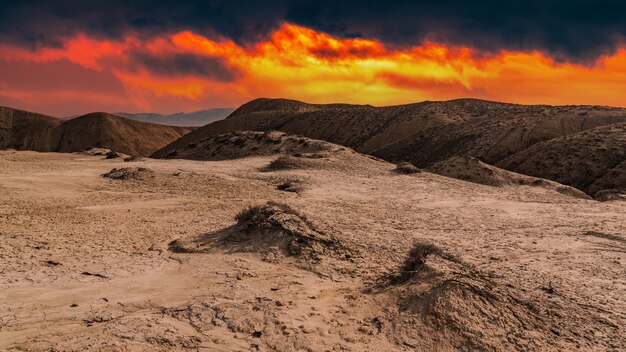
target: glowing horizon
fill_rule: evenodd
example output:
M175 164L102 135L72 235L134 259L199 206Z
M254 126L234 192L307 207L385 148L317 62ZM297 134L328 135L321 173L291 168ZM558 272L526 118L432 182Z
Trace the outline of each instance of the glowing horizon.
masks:
M493 53L483 52L470 47L427 42L405 48L393 48L380 41L366 38L345 39L289 23L284 23L266 39L244 47L226 38L210 38L188 31L146 39L137 34L128 34L120 40L97 39L81 33L65 41L60 47L31 50L0 43L0 55L5 71L0 73L0 104L60 116L96 111L147 111L165 113L197 110L215 107L235 107L258 97L287 98L313 103L347 103L380 105L394 105L429 100L447 100L459 98L475 98L523 104L626 106L626 48L619 48L612 54L599 57L592 65L558 61L541 51L501 51Z

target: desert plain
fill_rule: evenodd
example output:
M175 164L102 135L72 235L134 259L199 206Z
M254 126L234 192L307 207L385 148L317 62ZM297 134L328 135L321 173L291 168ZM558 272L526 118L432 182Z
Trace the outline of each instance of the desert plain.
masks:
M128 162L85 153L45 153L9 150L0 152L0 334L1 351L483 351L624 351L626 347L626 202L618 200L602 202L532 185L487 186L426 172L402 173L393 164L337 146L318 153L256 155L219 161L136 159Z

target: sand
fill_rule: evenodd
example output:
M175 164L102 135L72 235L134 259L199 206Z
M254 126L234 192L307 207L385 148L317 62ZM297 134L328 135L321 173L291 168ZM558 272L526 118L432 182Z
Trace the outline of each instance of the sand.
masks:
M626 202L578 199L539 187L506 185L495 187L448 178L427 172L405 175L395 172L395 165L356 155L307 163L300 167L267 169L277 155L222 161L163 160L144 159L131 163L90 155L0 151L0 351L370 351L455 350L538 351L553 350L618 351L626 349L626 215ZM270 201L289 206L295 212L260 211L273 226L252 229L237 222L236 215L252 206L266 206ZM430 243L439 249L402 277L404 260L416 243ZM315 257L285 250L284 233L308 233ZM122 168L145 169L141 177L106 178L100 175ZM173 241L201 244L192 252L171 249ZM298 183L298 193L276 189L287 181Z

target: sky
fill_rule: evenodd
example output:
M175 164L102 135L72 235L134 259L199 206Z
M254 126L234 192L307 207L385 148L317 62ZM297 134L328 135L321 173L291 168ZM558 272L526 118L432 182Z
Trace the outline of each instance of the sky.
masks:
M258 97L289 98L314 103L349 103L387 105L468 97L527 104L582 104L626 106L626 2L622 1L433 1L246 1L118 1L60 1L0 1L0 104L57 116L77 115L93 111L169 113L219 107L235 107Z

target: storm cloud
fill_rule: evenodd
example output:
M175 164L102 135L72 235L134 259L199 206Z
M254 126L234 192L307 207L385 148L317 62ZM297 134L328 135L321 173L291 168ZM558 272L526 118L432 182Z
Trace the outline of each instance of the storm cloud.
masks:
M64 38L80 33L102 38L118 38L129 32L145 35L159 35L187 29L208 36L223 36L241 44L251 43L262 39L286 21L346 38L362 37L378 39L389 45L402 47L430 40L449 44L470 46L484 51L515 50L541 50L556 58L581 62L595 60L599 55L612 53L626 35L626 2L614 1L518 1L514 2L445 0L439 1L292 1L177 1L63 1L53 0L44 2L26 0L22 1L0 1L0 41L34 47L61 45Z
M139 53L132 55L135 63L155 74L162 76L171 77L186 76L201 77L223 82L230 82L235 80L239 75L237 70L228 66L221 58L196 55L187 53L179 53L167 55L156 55L144 53Z

